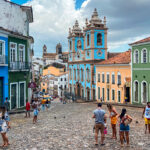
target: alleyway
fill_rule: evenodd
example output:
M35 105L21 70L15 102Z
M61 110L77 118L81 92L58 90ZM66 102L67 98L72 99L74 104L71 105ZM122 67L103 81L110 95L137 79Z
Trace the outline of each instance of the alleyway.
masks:
M13 150L98 150L96 149L105 150L116 150L114 149L121 150L119 140L115 141L110 139L111 135L110 128L110 121L108 118L109 131L105 141L106 145L103 147L96 148L94 144L94 135L93 130L94 120L90 117L92 117L92 111L96 108L96 104L78 104L76 103L62 104L58 102L52 102L52 108L47 112L40 112L38 124L34 125L32 123L32 119L24 119L24 114L11 115L11 124L12 128L9 132L9 137L11 145L7 148ZM132 150L150 150L150 136L144 134L144 122L141 118L142 114L142 109L136 108L127 108L128 112L134 119L131 125L130 140L131 138L131 147L129 148L126 147L121 149ZM116 107L119 113L122 107ZM106 109L106 106L102 107ZM0 139L0 145L1 143L1 137ZM138 121L138 123L135 122Z

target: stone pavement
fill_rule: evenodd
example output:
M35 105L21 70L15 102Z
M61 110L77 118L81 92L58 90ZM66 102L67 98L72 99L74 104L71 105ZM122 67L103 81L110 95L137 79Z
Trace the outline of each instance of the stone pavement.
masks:
M91 118L93 114L92 113L96 106L95 104L89 103L74 103L62 104L59 102L53 102L50 110L44 112L40 112L38 117L39 119L37 124L35 125L32 124L32 118L28 119L24 118L24 114L19 114L11 115L11 129L8 133L9 138L11 145L6 149L15 150L121 150L119 149L126 150L150 150L150 135L144 135L144 120L141 118L143 109L139 108L127 108L128 113L132 116L134 120L131 124L130 139L131 143L129 149L128 147L120 148L119 135L118 140L114 140L110 139L111 135L110 121L108 118L108 133L105 140L106 145L102 147L95 147L94 142L95 143L93 130L94 120ZM120 112L122 107L116 106L117 111ZM106 110L106 105L102 107ZM2 140L0 136L0 145ZM135 122L138 121L138 123ZM118 129L118 124L117 127Z

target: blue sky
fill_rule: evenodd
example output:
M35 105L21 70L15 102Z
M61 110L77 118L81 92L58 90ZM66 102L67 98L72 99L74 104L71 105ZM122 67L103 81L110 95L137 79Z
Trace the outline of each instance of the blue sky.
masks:
M32 1L30 0L10 0L13 2L21 5L29 1ZM76 9L80 9L80 8L82 4L85 0L76 0L76 4L75 7Z

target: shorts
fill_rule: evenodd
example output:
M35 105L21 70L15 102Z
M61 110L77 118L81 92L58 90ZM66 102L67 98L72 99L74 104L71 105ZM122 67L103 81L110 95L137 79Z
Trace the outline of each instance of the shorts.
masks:
M120 124L120 131L129 131L130 129L129 125L125 126L124 124Z
M36 109L35 108L33 114L34 112L34 116L38 116L38 110Z
M111 124L117 124L117 117L111 117Z
M100 123L96 124L95 125L95 133L99 134L97 133L100 131L102 133L104 133L104 124Z
M144 118L145 122L145 125L150 124L150 119Z

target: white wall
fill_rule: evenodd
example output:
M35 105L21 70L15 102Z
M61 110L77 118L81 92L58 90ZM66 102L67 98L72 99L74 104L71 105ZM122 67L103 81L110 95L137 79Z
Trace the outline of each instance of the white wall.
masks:
M21 7L10 3L3 0L0 0L0 26L4 28L12 31L17 32L24 35L27 35L27 28L28 30L27 26L28 26L26 22L27 18L26 12L21 9L23 8L19 8Z

